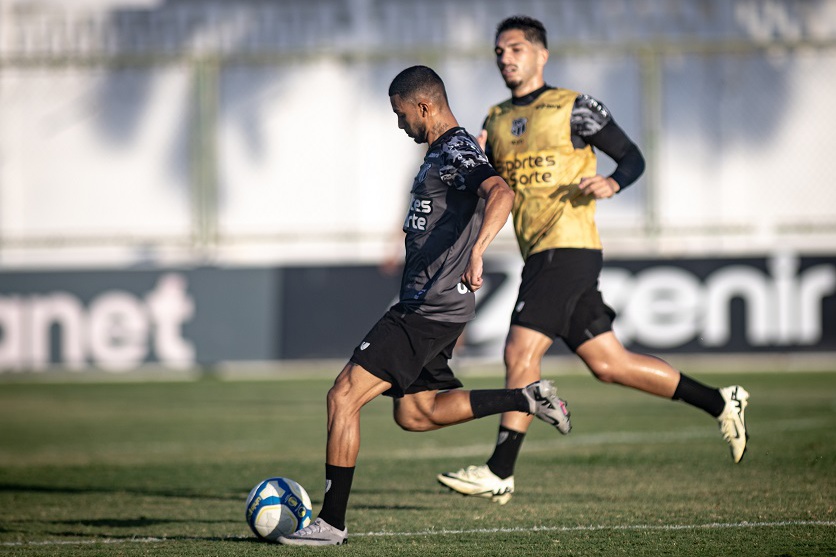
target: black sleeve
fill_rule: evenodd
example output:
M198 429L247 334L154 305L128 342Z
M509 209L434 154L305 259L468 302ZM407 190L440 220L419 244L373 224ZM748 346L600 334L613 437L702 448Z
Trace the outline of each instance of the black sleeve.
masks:
M478 189L485 180L494 176L498 176L498 174L492 166L488 164L484 164L477 167L469 173L466 179L466 184L471 191L478 191Z
M603 152L615 161L617 166L614 172L610 175L619 185L621 191L636 181L645 170L645 159L638 148L620 127L612 120L611 120L597 132L583 138L585 142Z

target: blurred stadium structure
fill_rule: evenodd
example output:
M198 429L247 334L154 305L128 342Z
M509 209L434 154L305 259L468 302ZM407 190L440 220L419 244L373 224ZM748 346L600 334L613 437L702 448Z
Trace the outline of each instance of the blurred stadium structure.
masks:
M0 1L0 157L0 260L5 267L201 262L379 261L404 209L404 187L421 152L396 128L385 93L390 78L404 66L418 62L433 64L447 81L454 109L466 127L477 131L488 105L507 96L491 57L493 29L502 16L522 12L541 18L551 32L549 82L580 89L601 98L642 147L650 164L643 181L612 203L602 203L599 220L608 254L672 255L763 252L779 246L801 252L831 252L836 245L836 158L830 153L836 120L836 2L759 0L645 1L620 0L411 2L395 0L213 1ZM510 233L504 247L515 250Z
M586 91L602 100L640 145L649 163L643 179L615 200L599 204L599 224L608 258L761 257L761 267L798 269L798 258L836 255L836 163L831 136L836 126L836 0L458 0L284 0L280 1L116 0L0 0L0 271L0 295L28 294L8 278L16 272L217 267L376 265L399 250L398 230L406 203L406 190L423 152L398 130L386 97L387 84L401 68L417 63L430 64L445 78L455 114L470 131L477 132L488 107L508 96L492 60L494 25L505 16L523 12L541 19L550 31L549 83ZM506 227L492 254L517 257L512 231ZM828 277L808 299L807 307L831 295ZM61 353L60 341L52 338L52 353Z

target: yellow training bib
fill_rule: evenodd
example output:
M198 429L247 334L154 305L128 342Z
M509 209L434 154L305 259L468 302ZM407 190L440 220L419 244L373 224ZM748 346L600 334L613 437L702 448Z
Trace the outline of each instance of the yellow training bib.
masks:
M513 218L519 246L524 259L532 254L554 248L577 248L602 249L594 218L595 198L581 193L578 187L581 178L595 176L597 164L596 156L590 145L578 150L572 145L570 119L577 92L563 89L548 89L528 106L516 106L509 100L491 108L485 124L492 160L497 170L515 191Z

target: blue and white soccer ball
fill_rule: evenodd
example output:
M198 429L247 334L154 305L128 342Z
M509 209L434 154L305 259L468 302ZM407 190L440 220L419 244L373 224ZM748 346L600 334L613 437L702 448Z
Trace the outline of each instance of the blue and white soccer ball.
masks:
M288 478L280 477L274 477L263 480L250 491L246 501L245 515L247 523L256 536L266 541L275 542L279 536L290 534L308 525L312 519L312 508L310 499L304 488L296 482Z

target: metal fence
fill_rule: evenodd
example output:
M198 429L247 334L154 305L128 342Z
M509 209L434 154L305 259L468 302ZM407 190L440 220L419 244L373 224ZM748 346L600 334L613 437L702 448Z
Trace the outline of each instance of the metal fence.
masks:
M602 100L644 151L649 167L641 180L614 200L601 203L598 221L609 254L666 256L770 252L831 253L836 245L836 159L830 154L836 115L829 105L836 96L836 2L831 0L645 1L610 0L413 2L390 0L235 2L165 1L97 9L66 4L0 1L0 264L7 268L212 263L379 262L397 247L397 230L405 208L406 189L422 153L395 126L385 93L390 78L409 63L430 63L444 76L458 120L474 132L490 105L508 96L493 64L492 45L494 25L505 16L523 12L543 20L550 32L549 83L588 92ZM512 235L505 229L496 249L515 251ZM613 165L602 156L601 172L609 172Z

